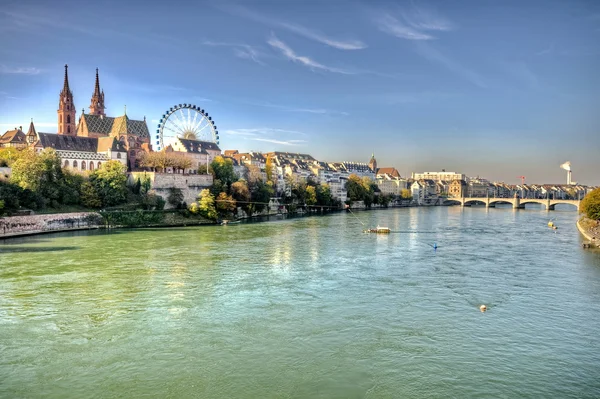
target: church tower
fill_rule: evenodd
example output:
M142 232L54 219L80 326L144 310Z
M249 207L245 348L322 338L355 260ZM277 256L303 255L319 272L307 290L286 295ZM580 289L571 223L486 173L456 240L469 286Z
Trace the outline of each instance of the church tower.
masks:
M68 76L68 65L65 65L64 85L60 94L58 114L58 134L71 135L76 136L76 123L75 116L76 112L72 93L69 87Z
M95 89L94 94L92 95L90 107L90 114L95 115L105 115L104 108L105 110L104 101L104 92L100 90L98 68L96 68L96 72Z
M377 173L377 162L374 156L374 153L373 153L369 163L369 168L375 173Z

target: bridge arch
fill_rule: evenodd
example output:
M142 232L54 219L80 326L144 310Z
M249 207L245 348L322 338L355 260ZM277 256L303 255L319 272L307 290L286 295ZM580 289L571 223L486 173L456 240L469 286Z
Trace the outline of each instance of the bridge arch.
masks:
M498 199L494 200L490 200L489 205L490 207L494 207L497 205L513 205L514 207L514 202L510 199Z
M543 205L543 209L548 209L548 202L547 200L529 199L521 199L520 201L520 205L523 209L524 208L526 204L538 204Z
M558 202L554 203L551 201L549 206L549 210L556 210L555 206L559 205L557 206L567 208L563 210L572 211L578 211L579 209L579 204L575 203L575 201L571 202Z
M486 205L486 199L484 198L480 198L482 199L472 199L465 201L463 205L465 206L480 205Z
M443 205L451 206L452 205L462 205L462 202L458 199L456 199L448 198L444 200Z

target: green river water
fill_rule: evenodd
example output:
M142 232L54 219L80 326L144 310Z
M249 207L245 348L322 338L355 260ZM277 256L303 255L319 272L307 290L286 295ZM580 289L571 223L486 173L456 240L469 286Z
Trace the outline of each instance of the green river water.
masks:
M353 214L345 213L225 226L63 233L0 241L0 398L492 398L600 398L600 253L582 249L575 225L576 212L448 207L391 209ZM396 231L388 235L363 234L360 220L368 226L385 225ZM546 227L550 216L556 218L557 232ZM486 314L478 311L481 304L489 306ZM438 244L437 252L429 244Z

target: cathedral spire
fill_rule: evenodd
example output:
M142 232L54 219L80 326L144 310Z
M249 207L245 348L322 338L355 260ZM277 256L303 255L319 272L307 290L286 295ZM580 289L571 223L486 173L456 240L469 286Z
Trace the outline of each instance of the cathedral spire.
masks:
M58 134L76 135L75 116L75 107L72 93L69 87L68 74L68 65L65 63L65 70L63 88L60 93L58 115Z
M94 92L91 99L90 110L90 114L99 115L105 115L104 110L105 109L104 102L104 92L100 90L99 75L98 68L96 68L95 87Z
M96 68L95 88L94 96L95 95L100 95L99 77L98 68Z
M65 66L64 81L63 88L63 92L66 94L70 92L68 78L68 66L66 63Z

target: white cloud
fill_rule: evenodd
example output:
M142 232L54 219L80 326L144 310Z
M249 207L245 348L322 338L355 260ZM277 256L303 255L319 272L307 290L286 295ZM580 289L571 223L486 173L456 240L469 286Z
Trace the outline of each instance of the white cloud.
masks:
M402 23L395 18L389 14L384 14L375 19L379 29L384 32L399 38L413 40L429 40L435 38L428 34L420 32L420 31L412 28Z
M247 104L252 105L269 108L278 109L283 111L294 112L298 112L314 114L327 115L350 115L346 112L326 109L320 108L310 108L294 107L282 105L274 104L266 102L241 101Z
M290 146L296 146L307 142L306 140L297 138L298 136L305 137L305 133L297 131L284 129L263 127L264 128L245 128L225 130L223 133L232 136L238 136L242 139Z
M330 38L317 31L309 29L301 25L283 22L279 22L277 25L305 37L338 49L345 50L357 50L367 48L366 44L358 40L351 40L343 41Z
M344 50L357 50L367 48L366 44L359 40L348 39L344 40L331 38L316 30L298 24L267 17L254 12L243 6L230 4L226 6L221 6L222 9L230 13L247 18L272 27L282 28L307 38L337 49Z
M279 50L285 57L294 62L305 66L313 70L322 70L334 73L346 74L350 75L355 73L349 71L338 68L327 66L316 61L308 57L304 56L297 55L293 49L292 49L286 44L280 40L273 34L272 34L267 43L273 47Z
M450 31L455 29L455 25L445 18L438 15L432 10L414 5L409 9L403 9L398 12L399 18L388 12L381 12L376 14L374 20L380 30L396 37L409 40L431 40L436 38L428 31Z
M233 48L233 52L236 57L244 59L250 60L260 65L265 66L266 64L260 59L266 56L257 48L248 44L240 43L217 42L206 40L202 44L206 46L221 47L229 47Z
M17 74L32 75L36 75L40 73L42 71L38 68L32 67L16 67L12 68L2 64L1 66L0 64L0 74Z
M258 141L284 145L291 146L299 145L299 143L302 143L307 141L301 140L286 140L288 141L272 139L260 138L255 138L252 140Z

